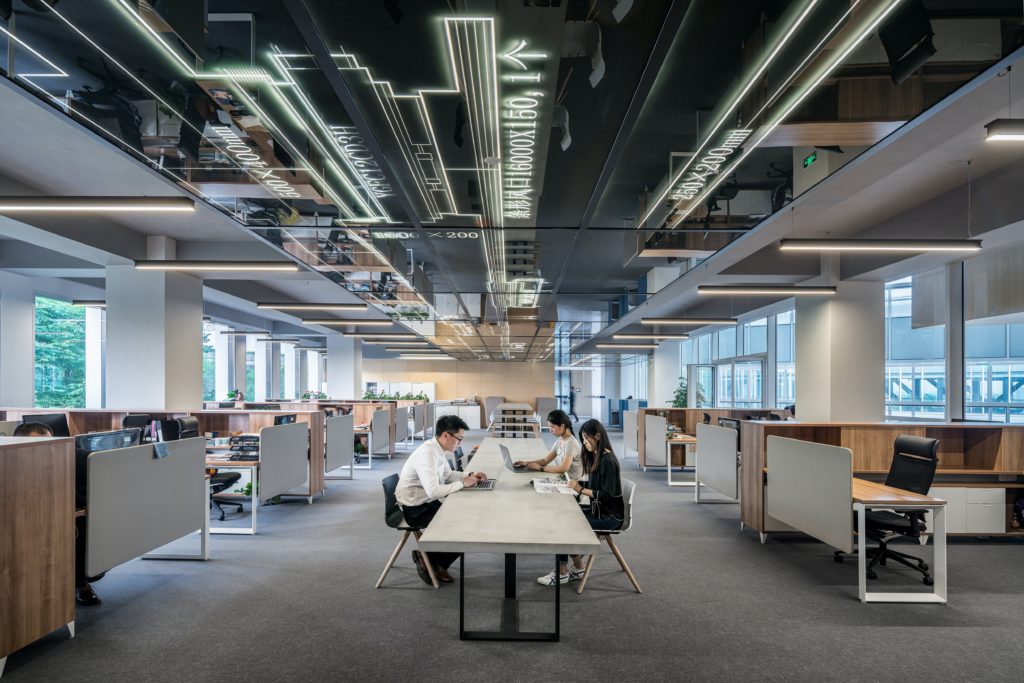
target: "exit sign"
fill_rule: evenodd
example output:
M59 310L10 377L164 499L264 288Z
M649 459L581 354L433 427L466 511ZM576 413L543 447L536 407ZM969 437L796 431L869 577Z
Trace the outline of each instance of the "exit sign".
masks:
M814 152L812 152L803 159L803 167L807 168L814 164L817 158L817 154L815 150Z

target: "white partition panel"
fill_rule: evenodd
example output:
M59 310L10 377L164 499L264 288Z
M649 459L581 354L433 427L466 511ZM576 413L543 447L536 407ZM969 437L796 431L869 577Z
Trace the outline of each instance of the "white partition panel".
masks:
M395 438L397 442L405 441L409 436L409 407L403 407L396 410L396 434Z
M645 466L666 466L666 441L667 419L656 415L645 415Z
M624 446L625 456L630 450L635 455L638 450L638 436L637 415L637 411L625 411L623 414L623 426Z
M738 432L734 429L712 425L698 424L696 428L697 445L695 479L701 484L735 500L739 495L739 483L737 462L738 440Z
M351 464L354 453L354 416L350 414L327 418L326 423L325 471L330 472L342 467L346 467Z
M263 503L278 495L286 493L305 484L308 480L309 461L308 457L309 443L308 423L296 421L296 423L266 427L260 430L259 502Z
M389 455L393 453L393 442L391 441L390 420L390 411L384 410L378 410L372 415L370 426L372 434L372 446L374 455Z
M767 441L767 484L765 498L765 512L776 519L841 551L852 552L853 517L852 512L852 452L845 448L774 436L768 436Z
M169 455L156 459L153 444L92 453L88 456L86 573L92 577L203 528L207 518L207 484L205 476L205 438L165 442Z
M427 423L428 404L417 404L412 407L413 423L413 436L421 438L425 438L425 430Z

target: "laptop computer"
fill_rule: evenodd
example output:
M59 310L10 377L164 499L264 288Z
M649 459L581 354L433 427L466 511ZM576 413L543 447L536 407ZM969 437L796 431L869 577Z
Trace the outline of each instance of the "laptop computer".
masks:
M463 488L462 491L475 491L480 490L487 491L494 490L496 483L496 479L489 479L485 481L478 481L476 485L471 487Z
M509 450L505 445L498 445L502 454L506 468L517 473L523 473L531 471L526 467L518 467L514 466Z

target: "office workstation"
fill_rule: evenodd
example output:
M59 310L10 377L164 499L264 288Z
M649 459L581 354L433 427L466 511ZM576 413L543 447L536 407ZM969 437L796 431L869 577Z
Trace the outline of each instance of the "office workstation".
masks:
M1024 94L1024 8L1018 0L626 0L499 2L0 0L0 675L4 681L487 678L860 680L866 676L919 681L1019 678L1024 599L1016 581L1024 554Z

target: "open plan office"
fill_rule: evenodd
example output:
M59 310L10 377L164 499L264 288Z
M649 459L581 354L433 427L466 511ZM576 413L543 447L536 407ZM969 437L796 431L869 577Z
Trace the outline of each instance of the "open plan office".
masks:
M1021 676L1024 590L1024 7L1019 0L258 0L0 0L0 676L4 681L453 680L1014 680Z

